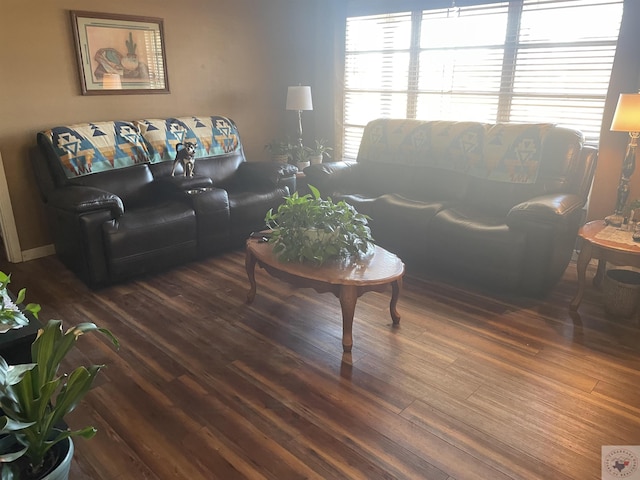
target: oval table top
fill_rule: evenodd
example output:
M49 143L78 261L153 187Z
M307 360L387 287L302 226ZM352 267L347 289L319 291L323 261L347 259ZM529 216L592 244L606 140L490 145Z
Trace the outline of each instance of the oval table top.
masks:
M404 263L394 254L376 245L373 252L364 258L346 261L328 261L320 266L308 263L294 262L284 262L278 259L273 252L273 244L262 242L257 239L248 239L247 247L258 261L281 271L295 276L337 285L353 285L360 286L381 284L386 284L404 276Z

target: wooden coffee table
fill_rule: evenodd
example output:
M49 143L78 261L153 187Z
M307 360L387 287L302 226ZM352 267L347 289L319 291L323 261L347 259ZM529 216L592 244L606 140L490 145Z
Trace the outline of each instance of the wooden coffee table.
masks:
M351 352L353 343L352 334L352 326L357 298L369 291L383 291L390 283L392 290L390 312L393 324L397 325L401 319L396 308L400 292L404 270L404 264L397 256L376 245L373 254L364 259L347 264L338 262L328 262L320 266L304 263L280 261L273 253L273 245L256 239L248 239L246 246L245 266L251 287L247 295L247 303L253 303L256 293L255 268L256 262L271 275L299 288L312 288L319 293L331 292L340 299L343 321L343 352Z
M640 243L631 242L625 243L598 238L598 234L602 232L607 226L603 220L596 220L588 223L581 227L577 235L583 239L580 253L577 260L577 268L578 290L570 305L570 309L574 311L578 309L584 294L587 266L592 258L599 260L597 270L593 280L594 285L599 286L604 276L607 261L616 265L626 265L640 268ZM627 241L631 239L632 232L620 232L624 236L628 236Z

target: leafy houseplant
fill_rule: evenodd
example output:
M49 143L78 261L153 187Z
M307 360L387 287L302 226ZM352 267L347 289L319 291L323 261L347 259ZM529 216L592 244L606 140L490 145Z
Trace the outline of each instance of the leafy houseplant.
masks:
M325 155L329 158L332 158L329 152L333 150L332 147L326 146L326 140L322 139L316 139L314 147L309 148L310 152L310 157L313 159L315 156L315 162L313 161L310 163L322 163L323 158Z
M305 146L299 147L301 146L294 146L293 149L294 155L294 159L299 168L301 167L303 168L309 165L311 156L313 155L313 150L310 148Z
M20 290L14 303L8 294L7 287L10 282L10 276L0 271L0 334L12 329L20 328L27 325L29 321L22 311L18 307L16 304L20 304L24 301L26 294L26 288ZM31 313L37 318L37 315L40 310L40 306L36 304L27 304L24 310Z
M274 252L282 261L306 261L321 265L327 260L335 258L362 257L369 253L373 242L368 224L369 217L357 212L354 207L343 201L334 203L331 198L322 199L317 188L309 184L312 193L301 196L296 192L285 198L285 203L281 204L276 211L270 210L266 213L265 222L272 231L269 242L274 244Z
M91 332L99 332L107 336L115 346L119 346L117 339L107 330L90 323L82 323L63 331L61 320L50 320L39 332L31 347L33 364L11 366L0 356L0 408L2 412L0 419L0 460L3 464L2 479L38 479L47 474L59 459L53 458L53 446L74 436L93 437L97 430L92 426L73 431L61 428L65 415L73 411L80 401L89 390L103 365L79 366L70 373L59 374L59 369L66 356L83 334ZM30 309L36 314L40 307Z

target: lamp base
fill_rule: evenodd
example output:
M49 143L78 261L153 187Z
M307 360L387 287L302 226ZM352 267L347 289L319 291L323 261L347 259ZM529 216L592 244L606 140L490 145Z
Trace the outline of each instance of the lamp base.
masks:
M606 217L605 218L605 222L609 225L616 227L621 227L624 222L624 218L622 215L618 214L613 214Z

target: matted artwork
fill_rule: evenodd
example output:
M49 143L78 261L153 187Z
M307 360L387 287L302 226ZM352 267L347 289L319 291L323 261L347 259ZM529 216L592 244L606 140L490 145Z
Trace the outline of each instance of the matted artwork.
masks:
M158 18L77 11L70 11L77 56L82 95L126 94L169 93L169 87L165 54L163 31L163 20Z

